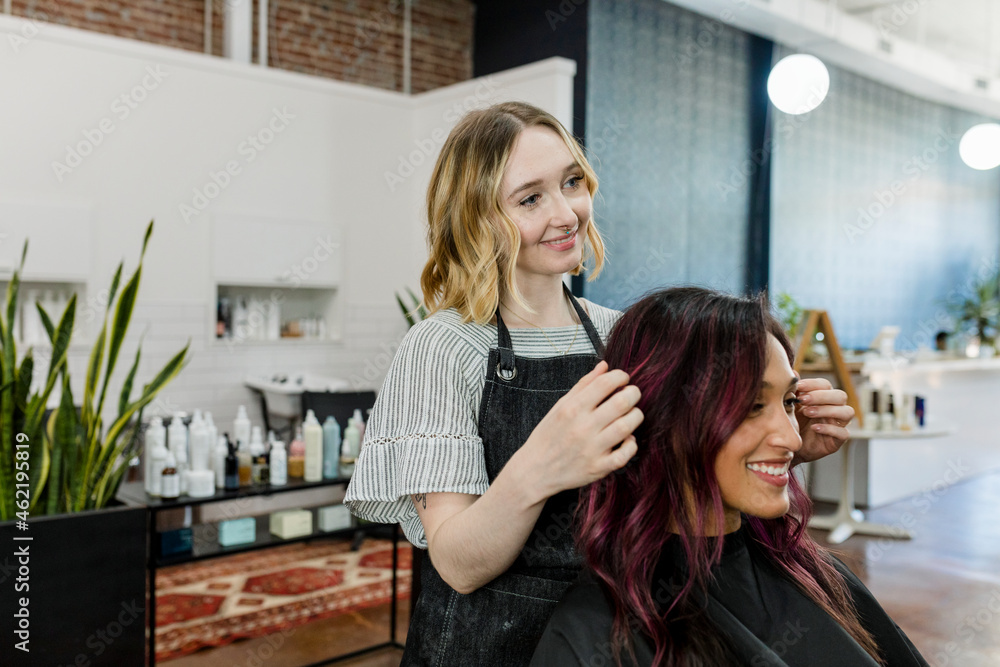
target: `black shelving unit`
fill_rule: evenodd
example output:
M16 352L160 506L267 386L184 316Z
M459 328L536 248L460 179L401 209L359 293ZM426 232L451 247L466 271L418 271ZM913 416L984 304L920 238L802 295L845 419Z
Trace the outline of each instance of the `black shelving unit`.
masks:
M175 500L167 500L146 495L143 482L130 482L121 484L116 498L125 505L146 507L148 513L147 565L149 593L149 666L155 667L156 661L155 643L156 613L156 572L158 568L184 563L210 559L283 545L322 539L348 538L356 532L356 528L327 532L316 529L309 535L284 540L270 533L268 514L255 517L257 523L256 540L249 544L224 547L218 544L217 523L197 524L193 529L193 552L163 557L159 556L159 536L157 530L157 515L161 512L207 504L237 500L252 497L264 497L292 492L348 484L350 478L336 478L312 482L290 478L288 484L280 486L267 485L246 487L233 491L219 490L212 496L197 498L183 496ZM389 637L387 641L301 667L316 667L333 664L384 648L404 648L396 639L398 576L397 578L399 528L398 524L391 527L391 538L393 546L390 627ZM313 526L319 525L314 514Z

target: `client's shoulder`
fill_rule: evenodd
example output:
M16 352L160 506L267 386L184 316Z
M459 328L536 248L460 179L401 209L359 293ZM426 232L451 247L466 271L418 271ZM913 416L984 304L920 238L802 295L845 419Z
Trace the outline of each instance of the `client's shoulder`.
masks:
M570 665L614 664L612 637L614 618L613 606L604 588L592 573L585 570L580 579L569 588L556 607L537 647L531 667L564 667ZM626 653L623 657L623 665L632 665ZM645 655L643 649L639 647L639 655Z
M585 636L594 637L599 630L606 629L609 635L614 619L614 612L610 601L603 587L594 575L588 571L584 571L579 580L570 587L557 605L550 622L550 626L570 632L575 632L586 626Z

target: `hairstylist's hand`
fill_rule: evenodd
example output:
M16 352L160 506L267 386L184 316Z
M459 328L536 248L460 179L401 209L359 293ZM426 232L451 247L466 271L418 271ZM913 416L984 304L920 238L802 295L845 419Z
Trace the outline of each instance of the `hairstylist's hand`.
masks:
M530 459L533 476L539 492L546 498L561 491L587 485L624 466L638 450L632 431L643 421L643 414L636 405L640 397L639 388L628 384L629 376L622 370L608 370L608 363L602 361L555 404L535 428L519 452Z
M813 461L836 452L850 437L847 426L854 417L854 409L847 404L847 395L844 391L832 388L831 383L824 379L802 379L798 384L796 393L801 402L796 412L803 444L796 456L796 463Z

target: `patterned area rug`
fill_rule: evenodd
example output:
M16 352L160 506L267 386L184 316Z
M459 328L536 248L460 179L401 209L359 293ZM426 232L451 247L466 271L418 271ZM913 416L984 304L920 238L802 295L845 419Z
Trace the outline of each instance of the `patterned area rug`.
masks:
M366 539L358 552L352 552L347 541L295 544L205 561L164 568L157 573L157 661L183 656L205 647L220 646L245 638L262 636L317 620L389 603L391 596L392 545L390 541ZM408 542L399 543L398 595L401 600L409 599L411 576L411 549Z

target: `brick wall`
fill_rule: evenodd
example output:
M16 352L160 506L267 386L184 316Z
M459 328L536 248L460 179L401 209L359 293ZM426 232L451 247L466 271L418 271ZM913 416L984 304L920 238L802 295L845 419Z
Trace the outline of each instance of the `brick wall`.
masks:
M403 0L269 0L269 63L272 67L392 90L403 89ZM12 0L12 14L197 52L204 51L205 0ZM421 92L471 78L474 6L471 0L412 0L412 92ZM222 56L224 3L228 0L213 0L212 54ZM256 42L258 8L254 1L254 33ZM254 43L254 61L258 54Z

